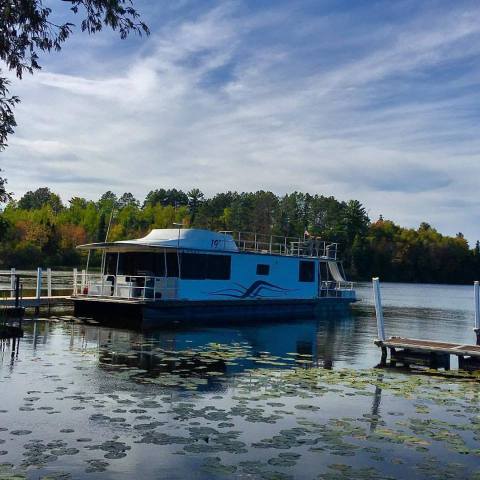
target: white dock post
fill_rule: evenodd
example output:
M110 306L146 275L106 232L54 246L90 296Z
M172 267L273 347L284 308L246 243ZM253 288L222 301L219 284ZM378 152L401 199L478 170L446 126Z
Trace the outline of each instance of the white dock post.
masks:
M74 268L73 271L73 295L77 295L77 277L78 275L77 268Z
M52 296L52 273L51 268L47 268L47 296L50 297Z
M377 337L381 342L385 341L385 334L384 321L383 310L381 302L381 297L379 279L378 277L372 278L375 307L377 323Z
M39 300L40 300L41 296L42 284L42 268L38 267L40 268L37 268L37 274L36 293L36 299Z
M475 314L475 324L474 331L476 335L476 341L477 345L480 345L480 286L479 281L475 281L474 284L474 292Z
M16 271L15 268L11 268L11 295L9 296L14 297L15 295L15 275Z

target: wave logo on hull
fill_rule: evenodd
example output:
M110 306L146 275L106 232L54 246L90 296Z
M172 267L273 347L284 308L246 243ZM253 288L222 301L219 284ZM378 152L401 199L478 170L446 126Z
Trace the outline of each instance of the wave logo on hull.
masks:
M268 282L259 280L254 282L251 286L247 288L240 284L236 283L235 284L238 288L225 289L214 292L209 292L210 295L226 296L227 297L244 299L245 298L259 298L280 297L285 295L292 290L283 288Z

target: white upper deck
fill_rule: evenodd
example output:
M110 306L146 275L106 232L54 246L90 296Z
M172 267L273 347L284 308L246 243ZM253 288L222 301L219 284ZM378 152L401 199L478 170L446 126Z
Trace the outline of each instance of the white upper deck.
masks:
M226 251L237 252L238 248L235 243L231 235L200 229L154 229L144 237L139 239L120 241L115 242L116 244L141 245L156 247L190 249L203 250Z
M154 248L159 248L195 250L226 252L249 252L287 256L292 256L322 258L330 260L337 260L338 244L324 241L317 237L306 236L302 238L284 237L246 232L217 232L201 229L174 229L154 229L144 237L137 239L81 245L77 248L88 250L97 249L102 249L110 251L123 251Z

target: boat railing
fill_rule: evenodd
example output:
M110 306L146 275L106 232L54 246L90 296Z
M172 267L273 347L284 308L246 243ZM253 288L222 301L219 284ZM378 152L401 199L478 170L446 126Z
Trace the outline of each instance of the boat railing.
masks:
M95 297L149 301L175 299L177 296L177 279L172 277L160 277L140 275L114 275L97 273L89 274L83 272L74 280L73 296L82 297Z
M229 249L236 246L240 251L275 254L290 256L312 257L323 258L331 260L337 260L338 248L338 243L326 241L314 236L294 237L289 237L264 234L260 234L253 232L227 231L217 232L224 235L224 248Z
M346 281L322 281L320 285L320 297L346 297L350 296L354 294L354 282Z

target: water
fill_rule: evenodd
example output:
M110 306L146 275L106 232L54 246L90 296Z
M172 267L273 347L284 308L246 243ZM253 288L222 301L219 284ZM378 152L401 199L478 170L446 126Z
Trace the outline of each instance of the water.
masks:
M0 478L80 478L131 479L134 475L143 478L191 479L228 478L302 479L393 478L480 478L480 384L477 379L445 377L390 369L375 369L381 355L373 342L376 332L370 285L360 285L358 293L362 300L344 317L282 323L226 327L172 328L147 334L78 323L72 318L59 316L26 324L26 336L14 346L4 343L0 352ZM473 287L382 284L387 334L473 343Z

